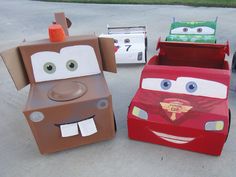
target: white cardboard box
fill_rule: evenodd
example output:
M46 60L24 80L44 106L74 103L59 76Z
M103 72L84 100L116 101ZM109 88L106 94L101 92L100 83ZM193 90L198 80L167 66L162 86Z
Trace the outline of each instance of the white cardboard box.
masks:
M146 63L147 59L146 56L147 48L146 27L144 26L139 26L137 27L108 27L108 34L102 35L100 36L110 37L114 39L114 43L115 47L114 50L116 51L115 54L116 62L117 64L134 63Z

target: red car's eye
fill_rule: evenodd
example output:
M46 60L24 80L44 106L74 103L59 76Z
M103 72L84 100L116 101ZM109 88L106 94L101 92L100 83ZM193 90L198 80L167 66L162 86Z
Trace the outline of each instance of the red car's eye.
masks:
M196 83L192 81L191 81L187 83L186 86L186 90L190 93L192 93L196 91L198 87Z
M161 88L165 90L166 90L170 89L171 85L172 85L170 80L162 80L160 86L161 84Z

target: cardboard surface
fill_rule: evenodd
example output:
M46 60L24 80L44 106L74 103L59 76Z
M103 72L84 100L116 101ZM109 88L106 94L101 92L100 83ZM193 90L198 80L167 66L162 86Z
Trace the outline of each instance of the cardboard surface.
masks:
M66 35L69 36L68 26L64 12L59 12L54 14L56 23L61 25Z
M166 41L177 41L188 42L207 43L216 43L216 36L215 38L216 29L217 19L214 21L174 21L171 25L170 32L168 36L166 37Z
M116 67L115 57L114 50L114 43L113 39L109 38L99 37L99 42L100 50L103 62L103 70L106 71L112 72L116 73L117 72Z
M230 118L228 104L228 96L230 79L230 75L228 63L225 59L225 54L224 49L228 45L185 43L162 42L159 44L160 48L158 55L152 57L142 71L139 88L131 102L128 113L128 134L131 139L148 142L188 150L214 155L220 155L229 132ZM202 63L204 54L211 59Z
M26 72L24 66L21 55L19 51L18 47L17 47L1 52L0 54L12 78L12 79L18 91L19 90L23 88L27 85L29 84L29 80Z
M113 38L114 42L114 47L115 53L116 63L120 64L141 63L146 63L147 59L146 57L147 55L147 44L146 27L144 26L123 27L109 27L108 25L108 34L104 35L100 35L100 37L106 37Z
M101 39L95 36L67 36L64 41L58 42L51 42L47 39L25 43L20 46L1 53L7 68L13 79L17 88L21 89L30 82L30 90L27 102L23 112L33 133L39 149L42 154L51 153L101 141L111 139L115 134L115 123L111 95L109 91L103 74L103 70L112 72L116 72L116 66L114 54L114 44L112 39L102 38ZM56 21L61 24L66 28L64 13L55 14Z

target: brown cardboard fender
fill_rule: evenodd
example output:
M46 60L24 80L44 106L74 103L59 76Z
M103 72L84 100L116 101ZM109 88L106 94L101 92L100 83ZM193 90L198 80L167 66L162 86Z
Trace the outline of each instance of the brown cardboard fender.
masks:
M1 55L8 70L18 90L29 84L30 88L28 99L25 107L23 111L37 143L41 154L50 153L110 139L115 136L115 123L112 105L112 97L107 86L103 73L103 70L112 72L116 72L116 67L113 47L114 45L113 40L104 38L101 39L95 36L71 36L60 42L51 42L47 39L24 44L18 47L2 52Z

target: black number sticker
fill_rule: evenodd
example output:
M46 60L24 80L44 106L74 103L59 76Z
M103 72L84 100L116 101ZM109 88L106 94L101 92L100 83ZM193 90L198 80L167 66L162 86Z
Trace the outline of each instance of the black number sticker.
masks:
M125 45L125 47L127 47L126 49L127 53L132 45Z

